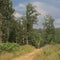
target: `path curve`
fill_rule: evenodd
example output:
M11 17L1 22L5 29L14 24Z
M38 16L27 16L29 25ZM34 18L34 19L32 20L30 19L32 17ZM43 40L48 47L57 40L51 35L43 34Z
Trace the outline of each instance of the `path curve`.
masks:
M18 57L13 59L14 60L32 60L34 56L37 52L42 51L42 49L35 49L34 51L30 53L23 56Z

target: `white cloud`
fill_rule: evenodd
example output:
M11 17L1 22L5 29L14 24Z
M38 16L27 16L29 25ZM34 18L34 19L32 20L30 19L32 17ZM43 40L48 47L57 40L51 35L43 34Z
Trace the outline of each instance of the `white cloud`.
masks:
M25 10L26 6L27 5L21 3L19 4L18 5L14 7L16 11L21 11Z
M60 23L60 19L56 19L55 22L56 23Z
M36 9L40 14L41 12L41 16L37 19L39 19L38 25L39 23L39 25L34 26L37 28L36 26L38 26L38 28L43 26L42 25L43 19L46 14L51 14L56 20L55 21L54 23L55 27L60 27L60 19L56 19L56 17L56 16L60 16L60 12L59 14L60 10L60 9L54 6L50 5L46 3L36 1L32 3L35 7L36 5Z
M17 18L22 16L22 14L15 12L13 15Z
M60 27L60 19L56 19L54 23L55 25L55 27Z
M25 5L24 4L20 4L19 3L18 8L25 8Z
M36 2L31 3L36 6L37 11L43 15L45 15L49 13L50 14L54 16L55 18L57 14L58 15L60 11L60 9L54 6L47 3L46 3L35 1Z
M42 3L37 1L32 3L33 5L34 7L35 5L36 10L40 13L42 14L40 15L45 15L46 14L46 10L45 12L41 7L42 7Z

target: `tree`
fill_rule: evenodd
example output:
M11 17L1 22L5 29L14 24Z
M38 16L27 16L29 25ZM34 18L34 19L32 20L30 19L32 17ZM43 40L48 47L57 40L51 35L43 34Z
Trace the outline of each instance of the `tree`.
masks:
M32 4L29 3L26 7L26 14L24 19L23 19L25 23L24 27L25 26L24 30L25 29L27 37L26 35L26 44L28 44L30 39L30 35L33 29L33 25L37 23L37 18L38 14L35 8Z
M52 16L48 15L46 15L44 19L45 22L43 23L44 29L43 35L44 37L44 43L46 43L51 44L49 43L54 42L55 38L55 31L54 22L54 18Z
M55 41L56 43L60 43L60 28L55 28Z
M39 48L41 46L41 42L42 38L41 37L41 33L40 33L37 31L35 29L31 35L32 39L33 38L31 43L33 43L31 44L37 48Z
M12 6L12 1L10 0L0 0L0 13L2 16L3 17L2 22L2 38L3 42L8 42L9 36L9 32L10 28L9 30L10 22L11 21L13 16L14 10Z
M23 33L24 33L23 29L23 25L20 23L22 23L20 19L18 19L16 25L15 29L16 27L16 42L22 45L24 44L23 37Z

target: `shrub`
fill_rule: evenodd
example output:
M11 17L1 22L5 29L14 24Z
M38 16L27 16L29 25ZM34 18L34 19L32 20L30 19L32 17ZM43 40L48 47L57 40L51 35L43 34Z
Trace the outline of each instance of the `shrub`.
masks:
M17 50L19 46L17 43L1 43L0 46L0 53L7 52L12 52Z

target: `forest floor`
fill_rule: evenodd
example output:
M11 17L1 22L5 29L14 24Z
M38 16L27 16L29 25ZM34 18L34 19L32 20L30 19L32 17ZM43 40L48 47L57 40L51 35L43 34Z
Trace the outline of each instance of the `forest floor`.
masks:
M36 49L32 52L23 56L18 57L13 59L14 60L33 60L34 55L38 52L42 51L42 47L41 49Z

